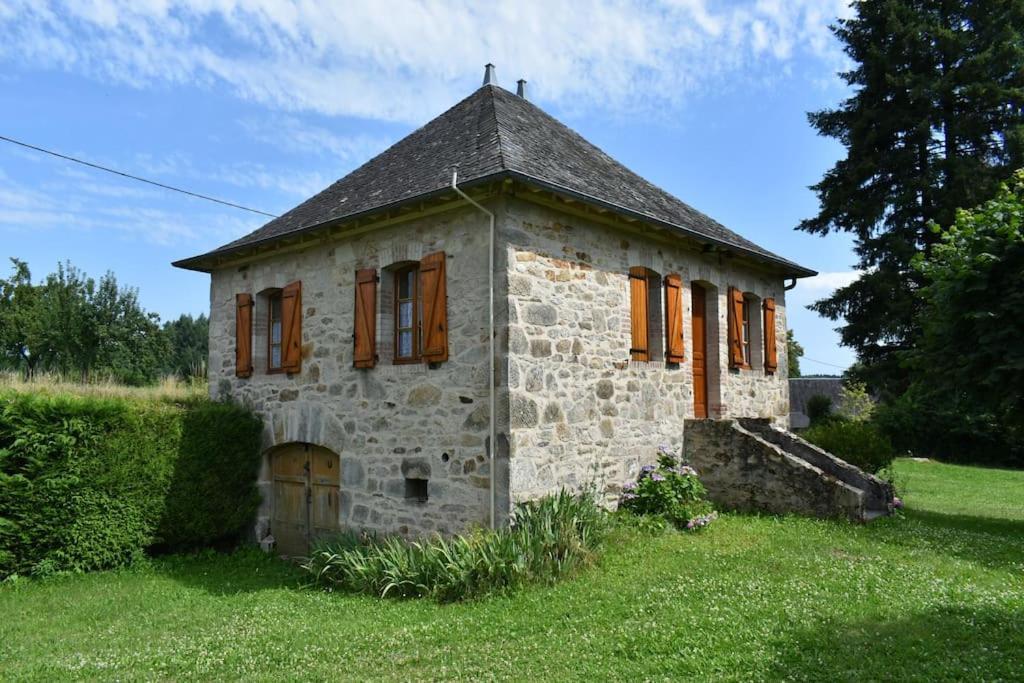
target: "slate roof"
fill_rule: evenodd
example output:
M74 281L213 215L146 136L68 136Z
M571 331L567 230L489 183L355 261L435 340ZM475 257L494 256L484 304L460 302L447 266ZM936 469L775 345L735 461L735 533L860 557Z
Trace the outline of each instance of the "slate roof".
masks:
M530 102L495 85L484 85L459 103L319 193L251 233L210 252L174 263L179 267L203 269L208 259L366 213L443 191L450 186L452 169L457 167L459 186L486 179L511 177L667 227L689 237L727 247L780 268L786 275L802 277L816 273L758 246L637 175Z

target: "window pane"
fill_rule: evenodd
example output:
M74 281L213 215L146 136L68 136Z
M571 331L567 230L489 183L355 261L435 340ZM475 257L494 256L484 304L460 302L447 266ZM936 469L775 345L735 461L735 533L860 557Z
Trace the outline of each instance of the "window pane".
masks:
M271 347L271 357L270 364L272 368L277 368L281 367L281 349L280 345L275 345Z
M399 328L412 328L412 317L413 307L412 302L403 302L399 304Z
M281 344L281 332L282 328L280 320L275 320L272 322L271 335L271 344Z
M275 295L270 298L270 316L272 320L279 320L281 317L281 295Z
M399 299L407 299L412 297L412 287L414 271L410 270L399 275Z
M410 330L399 332L398 339L398 353L399 357L412 357L412 331Z

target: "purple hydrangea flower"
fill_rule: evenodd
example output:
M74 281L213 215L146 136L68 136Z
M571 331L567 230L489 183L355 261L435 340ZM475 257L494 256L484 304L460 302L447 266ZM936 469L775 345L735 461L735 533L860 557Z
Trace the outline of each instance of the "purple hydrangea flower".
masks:
M670 454L671 452L670 446L667 444L661 444L658 448L658 452L665 454Z
M679 474L683 476L698 476L697 471L692 467L688 465L681 465L678 470Z
M898 497L894 497L893 500L893 507L896 509L902 509L904 506L902 499Z
M713 512L693 518L687 522L686 527L689 530L705 527L710 524L713 520L717 519L717 512Z
M622 487L624 491L632 491L636 489L638 485L634 482L627 482Z
M652 474L651 473L651 477L652 481L658 482L665 481L665 477L660 474L656 472Z
M621 499L623 502L632 500L638 498L637 494L629 492L622 493Z

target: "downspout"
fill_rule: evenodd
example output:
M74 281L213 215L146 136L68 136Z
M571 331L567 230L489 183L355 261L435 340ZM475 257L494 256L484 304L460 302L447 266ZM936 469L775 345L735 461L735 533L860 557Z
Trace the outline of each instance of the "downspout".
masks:
M791 278L791 283L787 284L784 286L784 290L787 291L791 290L796 286L797 282L797 278Z
M450 187L460 196L480 211L487 215L489 219L488 280L488 309L489 349L488 358L489 428L490 492L490 528L496 529L496 480L497 476L496 447L496 423L495 410L496 398L495 375L495 340L494 303L494 251L495 217L492 213L470 197L457 186L457 169L454 169Z

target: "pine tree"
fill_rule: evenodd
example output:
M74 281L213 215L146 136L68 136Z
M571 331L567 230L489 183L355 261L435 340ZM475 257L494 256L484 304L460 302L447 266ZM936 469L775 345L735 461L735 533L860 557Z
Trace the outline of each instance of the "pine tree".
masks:
M899 360L917 336L919 274L909 264L916 253L929 251L936 239L928 224L933 221L944 227L952 223L957 208L975 206L994 194L999 184L1024 162L1024 0L867 0L856 3L857 15L832 28L856 66L841 76L854 93L837 108L808 114L811 124L820 134L840 140L848 152L814 187L820 202L820 214L801 223L799 229L822 235L839 231L853 234L861 278L813 305L814 310L834 320L846 319L840 330L842 343L857 350L860 376L886 396L901 392L908 378Z

